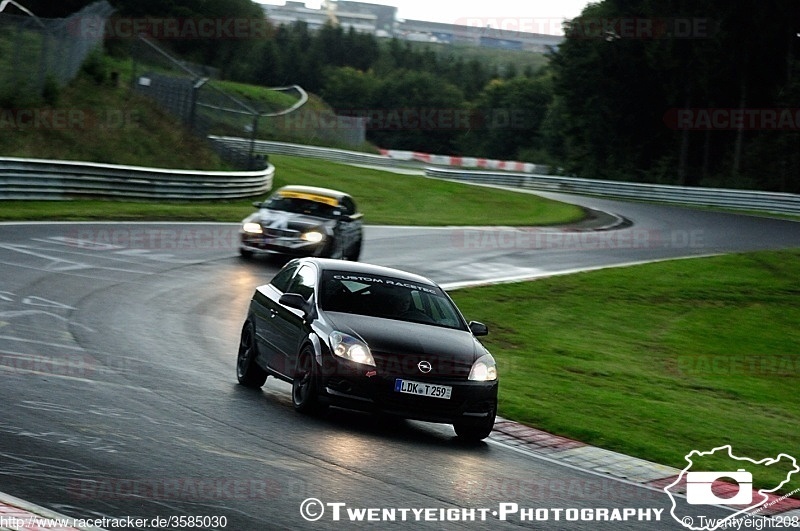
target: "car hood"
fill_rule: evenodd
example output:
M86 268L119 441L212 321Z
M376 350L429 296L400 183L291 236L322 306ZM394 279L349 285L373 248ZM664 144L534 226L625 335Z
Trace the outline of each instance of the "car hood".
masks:
M316 228L330 228L335 224L335 220L314 216L266 209L262 209L257 212L252 214L242 222L254 222L259 223L265 228L270 228L286 230L295 230L301 232Z
M409 377L430 376L466 378L475 360L488 352L469 331L452 329L429 325L424 325L389 319L328 311L326 314L332 326L337 330L360 339L368 345L379 369L392 373ZM432 371L423 375L418 367L420 361L428 361L433 367Z

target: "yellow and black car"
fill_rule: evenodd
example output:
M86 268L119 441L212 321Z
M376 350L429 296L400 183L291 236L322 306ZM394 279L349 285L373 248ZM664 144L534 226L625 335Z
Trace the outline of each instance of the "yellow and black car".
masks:
M323 257L357 261L361 252L363 233L363 214L358 211L355 202L351 196L343 192L324 188L294 185L280 188L266 201L253 204L259 210L244 219L240 231L241 240L240 254L247 259L257 252L280 254L295 257L306 256Z

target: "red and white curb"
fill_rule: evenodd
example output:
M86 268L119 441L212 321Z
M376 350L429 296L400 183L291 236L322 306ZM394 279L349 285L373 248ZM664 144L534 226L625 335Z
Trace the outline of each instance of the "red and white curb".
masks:
M550 461L569 465L574 468L640 485L658 490L662 490L676 481L682 470L615 452L591 446L584 443L549 433L498 417L490 437L492 441L544 457ZM764 509L758 513L764 516L800 517L800 499L783 497L770 494L768 501L763 504ZM672 490L677 493L685 495L686 489L685 479ZM731 490L738 490L739 486L731 485Z

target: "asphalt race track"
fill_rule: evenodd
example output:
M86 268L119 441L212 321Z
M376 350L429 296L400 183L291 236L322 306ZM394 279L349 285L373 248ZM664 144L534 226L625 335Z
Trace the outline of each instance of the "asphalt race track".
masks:
M407 527L439 529L519 528L561 529L681 529L669 516L669 498L662 492L644 489L529 456L492 442L471 446L457 444L451 427L376 417L333 409L323 419L298 415L291 407L288 385L270 379L262 391L254 392L236 385L235 360L239 333L250 296L257 285L268 282L281 264L271 259L242 260L237 256L235 224L87 224L1 224L0 244L0 491L73 517L225 516L228 529L323 529L332 527L332 505L318 522L307 522L300 514L301 503L309 497L354 508L498 508L500 503L515 503L524 508L662 508L661 521L595 522L522 522L515 513L502 522L489 511L488 522L406 522ZM615 230L599 231L553 229L407 228L369 227L362 260L421 272L444 284L541 276L575 270L686 256L800 246L800 225L789 221L659 206L570 197L571 201L616 214L628 221ZM346 522L347 527L373 527L386 524ZM581 496L562 485L584 485Z

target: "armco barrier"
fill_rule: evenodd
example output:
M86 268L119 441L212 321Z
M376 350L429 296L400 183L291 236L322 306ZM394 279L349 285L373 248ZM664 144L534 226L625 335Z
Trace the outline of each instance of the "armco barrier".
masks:
M549 174L549 166L515 161L481 158L430 154L419 152L396 150L381 150L381 154L397 160L410 161L418 161L427 164L434 164L438 166L444 166L462 168L474 168L521 172L526 173Z
M800 215L800 195L783 193L713 188L687 187L585 179L568 177L501 172L471 171L436 168L426 168L425 173L428 177L518 188L619 198L716 207L731 209L761 211L776 213Z
M381 155L377 155L354 151L289 143L257 140L252 143L254 153L300 156L350 164L356 164L380 166L394 166L401 164L420 168L430 164L455 167L472 167L538 173L547 173L548 166L512 161L430 154L418 152L394 150L381 150ZM242 151L250 151L251 140L245 138L210 136L211 141Z
M55 200L82 197L128 199L179 199L183 200L202 199L206 200L243 198L262 194L271 190L275 168L269 164L264 170L248 171L205 171L153 168L72 161L13 158L0 158L0 200Z
M498 172L426 167L425 172L428 177L457 180L528 189L532 189L627 199L657 201L671 203L790 214L800 214L800 196L795 194L727 189L632 183L502 171ZM385 166L396 165L398 161L390 157L343 150L279 142L255 141L254 149L257 153L295 155L346 163ZM213 140L238 149L249 147L249 140L235 137L209 137ZM405 157L406 163L420 165L411 152L396 152ZM547 168L536 165L536 169Z
M361 164L366 165L389 166L397 165L397 161L385 156L353 151L290 143L256 140L251 143L256 154L300 156L350 164ZM235 149L244 150L250 150L251 140L243 138L231 137L209 136L210 140Z

